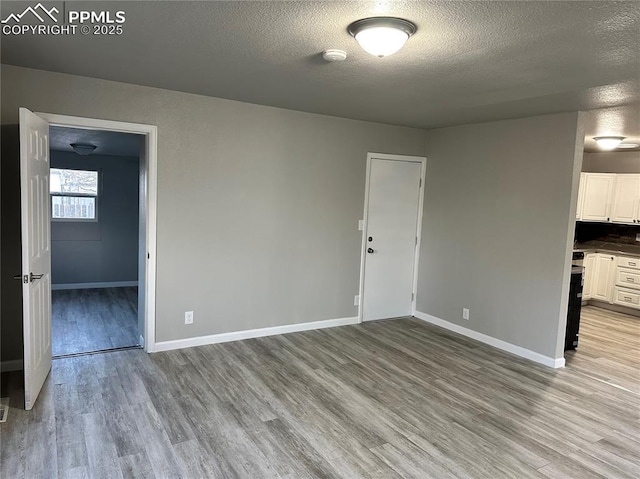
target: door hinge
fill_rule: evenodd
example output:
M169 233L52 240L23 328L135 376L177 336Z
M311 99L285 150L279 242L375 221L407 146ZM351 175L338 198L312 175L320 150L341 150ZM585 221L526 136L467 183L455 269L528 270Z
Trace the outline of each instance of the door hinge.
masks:
M422 180L420 177L419 183L419 187L423 186L422 185Z
M416 237L415 240L415 245L418 245L418 237Z
M411 299L413 302L415 295L413 292L411 295Z

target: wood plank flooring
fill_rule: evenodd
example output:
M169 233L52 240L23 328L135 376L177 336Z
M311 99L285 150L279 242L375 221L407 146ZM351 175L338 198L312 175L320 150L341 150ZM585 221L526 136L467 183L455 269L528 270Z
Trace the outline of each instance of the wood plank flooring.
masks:
M149 355L135 350L57 360L34 411L22 411L19 374L5 376L1 387L12 396L8 423L0 425L0 475L4 478L299 478L637 478L640 474L639 319L585 307L579 350L568 355L567 368L559 370L546 368L410 318L193 348Z
M121 288L112 288L52 291L52 347L54 356L96 351L137 345L139 341L137 309L137 287L123 287Z

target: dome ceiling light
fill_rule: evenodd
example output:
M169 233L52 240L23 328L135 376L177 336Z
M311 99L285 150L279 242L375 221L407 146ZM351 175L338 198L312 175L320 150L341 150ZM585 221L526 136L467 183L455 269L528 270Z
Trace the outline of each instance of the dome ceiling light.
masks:
M97 147L98 146L92 144L86 143L71 143L70 145L74 151L78 154L82 156L86 156L92 153Z
M616 148L625 138L621 136L601 136L599 137L595 137L593 138L600 149L606 151L610 151Z
M394 54L402 48L407 41L417 30L416 25L406 20L393 17L371 17L355 21L350 24L347 29L365 51L380 58Z

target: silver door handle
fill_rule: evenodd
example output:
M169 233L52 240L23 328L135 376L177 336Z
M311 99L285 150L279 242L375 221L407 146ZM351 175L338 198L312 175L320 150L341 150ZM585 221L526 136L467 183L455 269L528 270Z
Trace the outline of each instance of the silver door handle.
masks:
M367 253L371 254L374 253L374 249L372 248L368 248L367 251Z
M29 278L30 282L41 279L44 275L45 274L33 274L31 271Z

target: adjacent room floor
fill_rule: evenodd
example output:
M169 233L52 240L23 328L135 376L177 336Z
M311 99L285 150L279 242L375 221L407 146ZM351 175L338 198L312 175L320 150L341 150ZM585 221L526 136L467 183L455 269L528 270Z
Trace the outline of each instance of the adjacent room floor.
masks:
M543 478L634 478L640 475L640 388L639 384L640 322L636 319L585 308L579 351L569 354L566 369L548 369L414 319L392 320L151 354L136 350L54 360L54 368L33 411L21 411L20 374L5 377L3 390L11 392L12 407L7 424L0 425L1 442L0 465L4 478L60 477L235 478Z
M52 352L54 356L90 352L123 347L134 346L139 343L137 308L137 288L132 287L52 291Z

